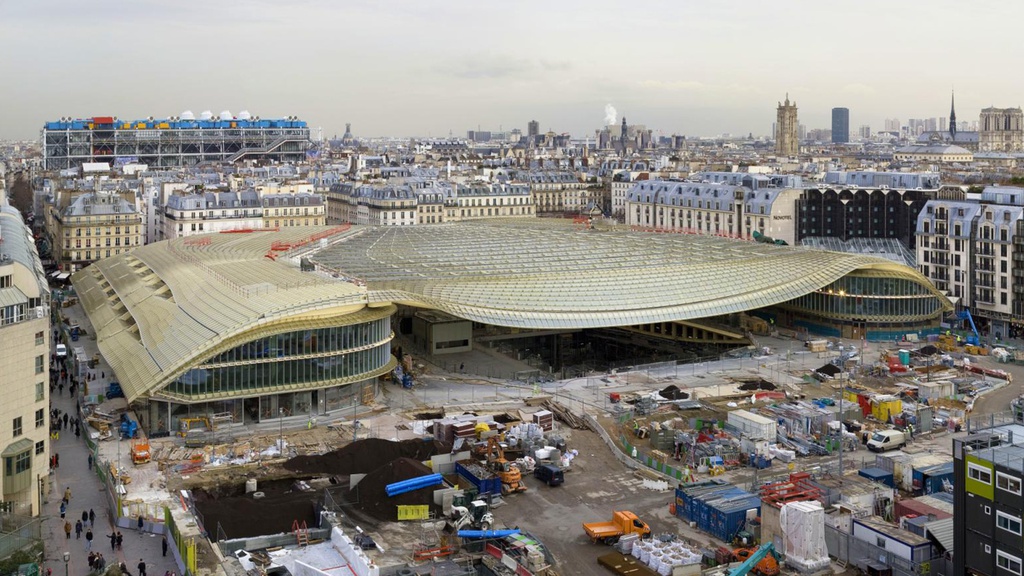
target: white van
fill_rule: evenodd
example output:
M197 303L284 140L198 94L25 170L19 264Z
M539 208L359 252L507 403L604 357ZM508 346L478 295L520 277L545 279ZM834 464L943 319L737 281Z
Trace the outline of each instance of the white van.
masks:
M868 449L877 452L881 452L903 448L906 444L906 437L903 432L896 430L881 430L875 432L867 442Z

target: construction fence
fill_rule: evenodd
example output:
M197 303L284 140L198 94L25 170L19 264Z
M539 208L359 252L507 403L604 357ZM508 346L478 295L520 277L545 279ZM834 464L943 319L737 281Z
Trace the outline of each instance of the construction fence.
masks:
M192 576L196 574L197 569L196 546L194 537L184 537L177 526L170 508L164 506L163 511L163 519L167 532L168 537L173 544L181 560L180 565L184 565L185 569L183 576Z
M30 514L30 505L27 513L12 512L0 514L0 558L6 558L15 552L28 548L42 541L42 517L33 518Z

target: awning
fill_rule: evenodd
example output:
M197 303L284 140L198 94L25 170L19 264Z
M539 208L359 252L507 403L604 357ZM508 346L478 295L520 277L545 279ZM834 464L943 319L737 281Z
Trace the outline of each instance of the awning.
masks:
M948 552L954 553L954 517L931 521L922 525L925 529L928 537L940 545Z
M57 279L61 280L65 280L69 278L71 274L70 272L62 272L64 273L60 273Z
M58 276L61 273L60 270L55 270L49 274L49 277L54 278Z
M27 305L28 301L28 297L19 289L15 287L0 289L0 307L20 305Z
M25 438L23 438L9 445L0 453L0 457L12 457L32 449L34 444L32 440Z

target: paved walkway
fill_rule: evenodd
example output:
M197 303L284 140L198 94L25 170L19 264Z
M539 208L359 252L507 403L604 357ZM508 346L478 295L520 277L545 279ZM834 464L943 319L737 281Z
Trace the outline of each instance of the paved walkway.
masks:
M84 439L75 437L72 428L61 431L59 440L51 440L50 454L59 454L60 467L49 476L49 491L44 501L42 535L44 543L44 571L49 568L54 576L63 576L64 570L63 552L70 551L70 557L67 569L68 576L84 576L89 573L85 535L84 529L81 539L76 539L73 529L69 541L65 535L63 521L60 517L59 509L65 489L70 487L72 495L66 516L74 528L76 519L80 519L83 511L94 510L96 514L92 549L103 554L108 566L116 562L126 562L131 576L139 576L137 566L141 557L147 562L147 576L162 576L168 571L178 573L171 550L163 557L161 547L162 536L148 533L142 534L134 529L123 529L123 551L112 551L108 536L113 530L113 520L103 486L95 472L88 469L88 447ZM51 396L51 408L58 408L70 414L75 413L75 402L69 395L66 385L63 395Z

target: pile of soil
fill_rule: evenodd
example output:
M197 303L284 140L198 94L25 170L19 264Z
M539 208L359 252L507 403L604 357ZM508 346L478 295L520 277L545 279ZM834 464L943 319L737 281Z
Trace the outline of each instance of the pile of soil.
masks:
M739 390L748 391L760 390L765 391L774 391L777 387L772 383L762 380L757 381L747 382L739 386Z
M439 514L442 510L433 504L433 494L440 486L430 486L391 497L387 496L385 489L388 484L432 474L432 470L417 460L408 458L398 458L366 475L352 490L347 498L357 502L353 505L363 512L381 521L397 521L397 505L430 505L432 510Z
M304 492L293 489L294 479L270 482L261 482L257 488L266 495L260 500L248 495L225 496L217 490L209 492L198 488L192 492L196 507L202 516L205 529L214 539L218 533L218 524L228 539L232 539L290 532L294 521L301 523L305 521L308 527L314 527L317 520L317 502L321 496L320 491ZM244 493L244 486L240 486L235 492Z
M674 385L670 385L658 392L660 396L668 400L684 400L690 398L690 394L680 389Z
M382 439L371 438L354 442L342 448L323 455L305 456L298 456L287 461L283 465L284 469L303 474L326 475L368 474L399 458L407 458L418 461L424 461L437 454L449 453L452 449L449 445L436 441L427 441L416 439L396 442Z

